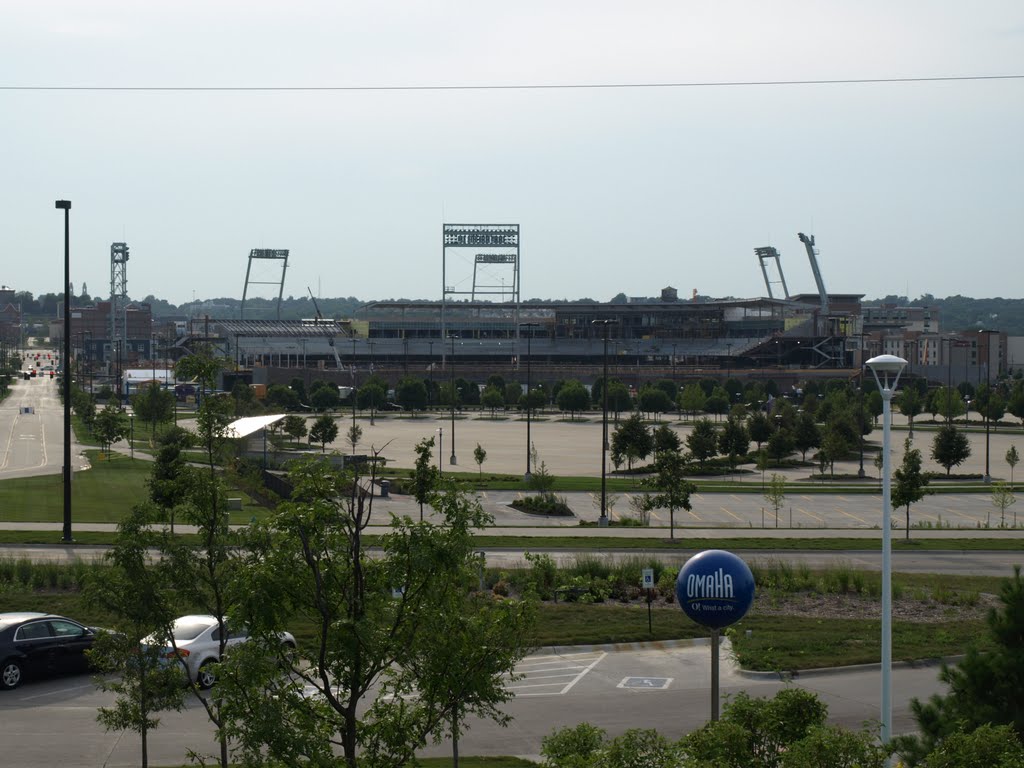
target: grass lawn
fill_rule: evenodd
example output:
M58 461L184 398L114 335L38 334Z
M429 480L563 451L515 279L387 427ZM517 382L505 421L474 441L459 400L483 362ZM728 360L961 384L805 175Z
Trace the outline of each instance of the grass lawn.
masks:
M878 620L752 615L739 622L731 633L734 651L743 668L766 671L795 670L876 662L880 661L880 624ZM675 605L657 605L652 612L652 631L648 632L648 615L646 605L541 603L531 644L537 647L583 645L709 637L707 630L691 622ZM984 621L975 619L934 622L895 621L893 625L893 659L912 660L948 657L964 653L971 643L987 644ZM18 588L4 592L4 611L38 610L62 614L99 626L110 625L114 617L86 604L80 593L73 591L34 591ZM301 645L308 648L314 641L313 623L297 623L289 627Z
M86 454L91 464L91 469L74 474L72 485L72 502L73 520L77 522L116 523L129 511L132 505L146 498L148 494L146 483L153 466L151 462L135 460L117 453L110 454L109 458L98 450L86 450ZM63 484L61 474L36 477L8 479L0 482L0 522L61 522L63 518ZM228 489L229 497L242 498L242 509L231 512L231 524L242 524L266 514L265 508L253 502L251 498L237 489Z

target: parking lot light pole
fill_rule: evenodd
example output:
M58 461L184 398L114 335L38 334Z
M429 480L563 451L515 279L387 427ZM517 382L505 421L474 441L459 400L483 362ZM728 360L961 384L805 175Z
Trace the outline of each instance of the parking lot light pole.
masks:
M524 475L524 480L528 482L531 478L530 464L531 456L531 404L530 400L531 386L531 353L532 329L538 327L538 323L521 323L520 327L527 330L527 383L524 403L526 410L527 421L526 444L526 469Z
M457 465L457 459L455 449L455 408L456 394L454 372L454 355L456 335L450 335L451 345L451 354L448 362L450 374L451 420L451 431L450 440L451 444L450 465Z
M892 737L892 700L891 685L892 661L891 526L891 494L890 457L891 403L901 373L907 364L906 360L893 355L879 355L867 361L867 365L872 369L883 400L883 456L882 563L881 703L881 722L880 739L886 745Z
M64 211L64 287L62 292L64 296L64 324L62 361L63 423L63 522L62 543L72 543L71 498L72 467L71 460L71 390L68 363L70 356L71 315L69 226L70 200L56 200L55 208Z
M602 436L601 477L601 504L599 522L599 527L607 527L609 522L607 514L607 489L606 485L607 465L607 452L609 447L608 434L608 365L607 354L609 334L609 326L618 323L613 319L593 320L592 325L600 325L603 329L603 369L602 392Z

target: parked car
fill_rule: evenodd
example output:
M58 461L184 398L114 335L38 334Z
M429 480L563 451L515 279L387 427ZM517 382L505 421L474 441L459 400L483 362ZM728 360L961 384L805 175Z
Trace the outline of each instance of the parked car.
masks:
M46 675L83 673L90 669L86 653L92 646L99 630L61 616L36 612L0 613L0 689L14 689L27 678Z
M208 689L216 683L216 676L213 665L220 661L220 627L217 618L211 615L188 615L177 618L172 626L173 646L169 645L164 648L163 657L170 662L179 660L190 681L194 681L202 689ZM249 640L248 628L241 626L236 628L226 625L228 636L225 648L227 652L232 646ZM280 635L281 643L288 648L294 649L296 645L294 637L289 633L283 631ZM155 638L152 635L142 641L152 643Z
M378 410L383 411L404 411L403 406L393 402L386 402L381 404Z

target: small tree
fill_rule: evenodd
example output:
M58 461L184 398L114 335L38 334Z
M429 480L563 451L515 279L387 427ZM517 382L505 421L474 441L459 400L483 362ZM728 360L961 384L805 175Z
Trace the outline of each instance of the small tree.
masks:
M945 425L938 430L933 440L931 456L939 465L945 468L948 477L952 467L961 465L971 454L971 449L967 436L953 425Z
M371 426L375 425L375 412L386 402L386 390L376 381L371 380L359 389L356 396L357 404L360 410L370 409Z
M1019 461L1019 454L1015 446L1016 445L1011 445L1006 454L1005 459L1011 470L1010 486L1013 487L1014 481L1013 477L1014 475L1014 469Z
M745 427L740 419L731 416L726 420L719 438L719 452L727 456L731 470L735 471L739 457L746 455L749 449L750 438Z
M152 447L158 424L170 421L173 417L175 404L173 392L163 389L158 383L152 383L133 396L132 401L132 406L140 421L151 424L150 444Z
M308 430L305 417L295 414L289 414L283 420L283 424L282 429L284 433L296 441L300 440L308 435Z
M570 419L574 421L576 413L588 409L590 404L590 397L585 387L578 381L571 381L564 383L559 390L556 398L556 402L560 410L570 413Z
M793 434L795 448L801 452L801 460L806 463L806 453L809 449L820 447L821 443L821 434L812 414L805 412L801 412L797 418Z
M503 408L505 403L503 391L494 385L487 386L481 395L481 406L490 410L492 419L495 417L495 411L499 408Z
M653 431L654 449L655 455L664 451L674 451L678 452L681 448L682 442L677 432L667 424L662 424Z
M355 454L356 448L363 435L363 430L358 424L352 424L348 429L346 433L346 439L351 444L353 457Z
M911 438L905 440L903 457L900 467L896 469L893 475L894 483L892 490L892 504L893 508L905 507L906 513L906 540L910 539L910 506L919 501L930 492L927 487L928 479L922 474L922 456L920 450L913 448Z
M775 527L778 528L778 524L780 511L785 502L786 497L785 488L785 477L774 472L763 495L766 501L772 506L775 519Z
M632 470L633 462L645 459L652 451L654 447L654 440L651 432L639 414L633 414L627 419L613 432L611 441L612 452L626 458L628 468Z
M768 440L775 431L775 427L768 415L759 410L752 413L748 419L747 425L747 429L751 439L756 443L757 450L760 450L763 443Z
M432 465L432 450L435 443L433 437L423 439L415 445L414 450L417 457L415 461L412 479L413 495L419 506L421 523L424 516L424 504L428 502L437 489L439 478L439 469Z
M698 461L702 472L708 459L712 458L718 453L718 433L712 421L706 418L701 418L695 422L691 431L686 437L686 444L690 452Z
M478 442L473 452L474 459L478 466L479 475L482 477L482 465L486 459L487 453Z
M128 418L112 400L96 415L92 430L109 460L112 444L128 436L129 428Z
M696 382L692 382L684 387L678 396L677 401L679 409L684 413L688 414L692 417L705 409L707 401L707 397L700 385Z
M768 440L766 448L769 455L775 462L778 467L784 458L788 457L793 450L795 441L792 432L787 428L780 428L775 431Z
M650 510L657 507L670 509L670 538L674 540L674 514L676 509L692 510L690 495L696 492L696 486L685 478L685 461L679 453L666 452L659 455L655 462L655 475L644 483L656 492L646 498L645 502Z
M138 733L141 741L141 766L148 767L148 733L160 725L156 713L168 710L180 711L184 704L185 691L179 667L167 664L162 658L175 612L166 574L149 564L149 548L156 545L159 535L151 527L158 515L154 505L144 504L135 507L120 521L114 545L105 557L110 567L94 570L85 592L87 601L113 615L113 632L101 632L89 654L90 663L107 675L98 679L100 688L116 695L115 705L98 709L97 719L108 730L130 730ZM150 643L142 642L150 633L156 636Z
M909 436L913 438L913 431L914 417L923 412L924 404L920 393L916 387L908 386L897 395L897 404L901 413L908 418Z
M337 438L339 430L336 422L333 417L328 414L324 414L317 418L310 430L309 437L311 443L314 442L321 444L322 452L325 452L325 447L327 442L332 442Z
M1011 487L1006 482L998 482L993 486L992 495L992 502L993 506L1000 510L1000 528L1004 528L1006 525L1005 517L1007 508L1014 504L1016 499ZM1016 514L1014 514L1013 526L1016 528ZM988 517L986 523L987 528L990 525Z

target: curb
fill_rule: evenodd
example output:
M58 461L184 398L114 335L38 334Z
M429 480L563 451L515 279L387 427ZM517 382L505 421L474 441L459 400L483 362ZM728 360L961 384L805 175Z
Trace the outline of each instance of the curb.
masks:
M881 663L870 663L866 664L798 670L776 671L758 671L739 668L736 673L744 678L767 680L779 680L787 682L804 678L813 678L849 674L859 672L881 669ZM906 661L899 661L892 664L892 669L918 669L934 667L938 667L944 664L955 664L964 659L964 654L945 658L936 658Z
M602 651L608 652L648 650L664 650L679 648L706 646L710 644L710 638L692 638L690 639L664 640L565 646L546 646L538 647L535 651L553 654L559 654Z

